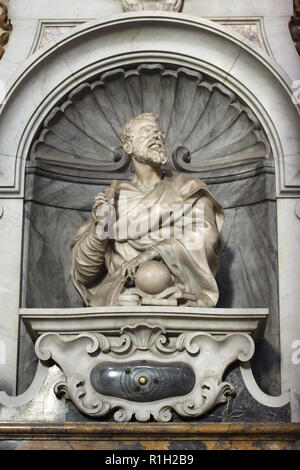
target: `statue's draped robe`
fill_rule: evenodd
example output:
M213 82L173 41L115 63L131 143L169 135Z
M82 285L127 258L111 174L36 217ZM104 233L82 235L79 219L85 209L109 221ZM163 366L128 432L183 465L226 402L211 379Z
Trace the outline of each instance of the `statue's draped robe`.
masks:
M223 222L223 210L210 193L204 183L197 179L185 174L175 174L162 180L159 184L147 192L143 191L131 183L120 183L117 188L115 200L116 214L114 229L114 238L100 240L96 233L96 225L93 218L80 228L72 242L71 253L71 272L73 283L80 293L87 306L118 305L117 298L124 288L124 280L121 274L121 268L123 264L130 261L150 247L157 252L157 258L162 260L168 267L173 277L175 284L179 284L185 292L194 293L197 298L196 305L202 307L214 307L218 300L218 289L215 277L218 267L219 232ZM150 220L149 213L145 208L161 212L161 218L154 217ZM187 214L184 230L180 231L183 209ZM167 236L163 236L162 230L166 230Z

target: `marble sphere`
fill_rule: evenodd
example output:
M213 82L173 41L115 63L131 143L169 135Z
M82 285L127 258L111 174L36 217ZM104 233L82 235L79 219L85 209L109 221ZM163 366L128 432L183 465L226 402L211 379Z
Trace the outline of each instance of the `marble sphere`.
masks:
M161 262L157 261L147 261L141 265L138 269L136 273L135 280L135 285L144 292L151 295L155 295L161 293L171 285L172 279L169 270L166 265Z

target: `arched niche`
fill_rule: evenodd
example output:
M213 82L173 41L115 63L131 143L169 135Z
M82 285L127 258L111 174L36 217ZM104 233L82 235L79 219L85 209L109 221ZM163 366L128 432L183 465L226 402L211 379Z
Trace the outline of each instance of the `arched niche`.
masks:
M85 162L81 165L61 158L41 158L37 148L47 143L47 134L76 102L83 102L86 90L97 87L96 82L113 81L113 77L134 71L141 76L143 70L149 75L152 66L151 82L162 76L160 71L172 71L177 84L181 76L209 94L208 102L212 99L229 101L228 108L244 116L245 126L249 125L248 145L226 154L213 154L211 159L200 158L194 167L193 153L186 141L170 148L174 167L183 171L192 171L211 185L212 191L229 212L227 228L223 234L224 248L218 281L221 288L220 305L228 307L268 307L272 310L267 328L266 339L255 365L257 377L265 391L275 393L279 391L279 343L277 280L276 194L293 193L296 187L297 169L293 164L290 171L283 171L286 165L284 156L295 162L299 151L298 116L290 97L288 80L266 56L232 33L209 21L192 19L183 15L143 13L135 15L124 15L103 22L89 23L75 30L60 41L50 46L30 59L8 91L7 100L0 122L0 132L7 136L0 148L1 153L15 159L13 185L2 190L23 196L26 164L25 221L23 284L22 305L31 307L76 306L82 303L73 290L68 274L67 261L70 241L76 229L88 215L93 196L115 176L126 178L130 175L130 167L117 144L111 148L111 159L107 158L96 168L92 169L93 162ZM233 154L245 151L244 158L229 161ZM218 192L222 185L227 187L227 200ZM246 240L254 234L259 234L257 238L247 245ZM242 215L238 217L235 204L240 204ZM260 254L253 258L253 250L258 247ZM236 298L233 294L232 286L240 293ZM233 237L234 233L242 237L242 241Z
M27 254L23 270L24 275L23 308L67 308L83 306L83 302L71 283L69 271L69 249L72 237L89 216L95 195L110 184L112 179L127 180L133 176L129 158L122 149L120 139L121 127L130 118L143 112L154 112L166 133L166 147L170 158L167 170L183 172L194 175L205 181L213 194L225 209L225 223L222 233L223 246L218 281L220 292L218 307L237 308L270 307L271 313L262 351L258 358L258 374L266 373L261 360L269 361L272 354L272 388L276 387L279 353L278 331L277 258L275 180L274 159L264 129L249 106L227 87L207 74L173 64L140 63L106 71L77 86L54 106L37 131L30 149L26 173L25 210L27 247L23 250Z

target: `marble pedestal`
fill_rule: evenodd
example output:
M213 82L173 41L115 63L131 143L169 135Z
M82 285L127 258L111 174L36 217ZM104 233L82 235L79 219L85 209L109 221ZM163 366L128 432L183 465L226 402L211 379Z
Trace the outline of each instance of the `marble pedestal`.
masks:
M234 391L232 384L221 381L228 366L236 360L244 362L249 361L255 351L255 342L262 339L268 313L268 309L212 309L165 307L104 307L100 308L68 309L21 309L20 314L35 344L35 350L40 362L37 375L43 376L45 370L55 362L62 371L65 377L55 385L54 391L58 398L63 396L71 400L81 413L90 417L100 418L113 411L115 421L129 421L133 416L139 421L147 421L152 417L158 421L171 421L173 411L184 417L197 417L207 412L219 403L225 403ZM20 405L32 399L37 387L21 396L12 398L1 392L0 404L11 407ZM41 380L36 379L36 383L41 387Z

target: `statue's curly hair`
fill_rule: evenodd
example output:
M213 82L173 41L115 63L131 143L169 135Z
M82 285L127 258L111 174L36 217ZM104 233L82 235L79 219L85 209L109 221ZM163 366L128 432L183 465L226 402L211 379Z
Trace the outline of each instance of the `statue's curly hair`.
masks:
M121 136L121 141L123 145L129 141L130 140L131 140L134 127L135 123L138 121L145 119L153 120L159 124L158 120L154 114L152 113L142 113L126 122L126 124L122 127Z

